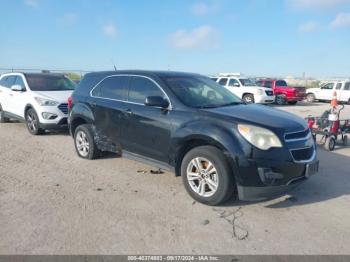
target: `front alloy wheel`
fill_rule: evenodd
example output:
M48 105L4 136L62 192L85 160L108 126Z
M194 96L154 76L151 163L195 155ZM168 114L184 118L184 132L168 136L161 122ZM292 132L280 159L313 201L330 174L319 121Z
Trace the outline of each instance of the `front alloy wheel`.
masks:
M94 159L98 157L101 152L98 149L95 144L93 132L91 125L87 124L84 124L77 127L74 133L74 142L76 150L76 151L81 158L88 159Z
M216 168L208 159L200 157L192 159L188 165L187 170L187 179L192 190L196 192L199 196L204 197L209 197L215 194L217 190L219 184L219 180Z
M43 133L43 131L40 127L40 124L39 119L34 109L31 108L27 110L25 115L26 125L29 132L33 135L39 135Z
M200 146L194 148L187 153L182 160L181 165L181 174L184 186L187 191L193 198L199 202L210 205L217 205L226 201L236 192L236 186L234 182L234 177L229 163L227 158L221 150L213 146Z

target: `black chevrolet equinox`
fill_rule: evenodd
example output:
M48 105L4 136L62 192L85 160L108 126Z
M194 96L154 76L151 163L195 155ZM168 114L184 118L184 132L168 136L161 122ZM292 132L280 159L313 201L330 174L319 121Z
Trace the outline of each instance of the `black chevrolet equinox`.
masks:
M185 188L194 199L205 204L214 205L220 204L234 195L243 200L262 200L283 194L318 171L318 163L315 144L311 134L304 120L292 114L261 105L246 104L228 90L206 77L198 74L164 71L130 71L97 72L87 74L69 100L69 125L77 153L82 158L93 159L99 156L105 151L114 152L130 158L148 163L159 168L171 170L178 176L182 177Z

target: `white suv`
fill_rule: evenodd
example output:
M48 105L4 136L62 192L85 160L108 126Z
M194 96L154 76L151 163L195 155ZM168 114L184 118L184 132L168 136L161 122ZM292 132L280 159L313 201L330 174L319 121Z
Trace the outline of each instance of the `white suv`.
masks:
M211 77L211 79L215 81L229 90L234 94L240 98L247 103L256 103L267 104L272 103L276 100L273 92L270 88L262 87L257 86L251 79L243 77L231 76L230 75L224 76L221 75L217 77Z
M313 88L307 89L307 100L308 102L312 102L316 100L323 101L328 101L332 100L333 95L336 90L337 96L337 100L341 102L349 103L350 105L350 80L342 80L340 81L329 81L322 84L321 84L320 88Z
M44 130L60 129L67 126L67 120L68 106L67 101L75 88L75 84L65 76L60 74L42 73L10 73L1 75L0 80L0 123L8 122L10 118L26 122L27 127L29 132L34 135L42 134Z

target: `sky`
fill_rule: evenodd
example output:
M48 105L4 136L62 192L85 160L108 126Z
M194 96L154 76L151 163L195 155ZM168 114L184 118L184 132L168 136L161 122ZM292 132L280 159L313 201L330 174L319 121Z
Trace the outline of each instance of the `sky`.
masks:
M263 76L302 76L321 77L350 76L350 0L126 0L1 0L0 29L0 68L29 68L75 70L112 70L114 65L119 69L171 70L196 72L206 74L221 72L240 72L248 75Z

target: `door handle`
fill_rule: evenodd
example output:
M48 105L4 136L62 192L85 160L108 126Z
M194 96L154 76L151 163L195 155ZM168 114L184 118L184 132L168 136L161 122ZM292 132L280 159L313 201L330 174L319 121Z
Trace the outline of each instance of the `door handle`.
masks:
M127 109L126 111L125 109L125 113L129 114L130 115L134 114L133 113L131 109Z

